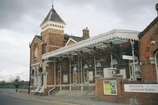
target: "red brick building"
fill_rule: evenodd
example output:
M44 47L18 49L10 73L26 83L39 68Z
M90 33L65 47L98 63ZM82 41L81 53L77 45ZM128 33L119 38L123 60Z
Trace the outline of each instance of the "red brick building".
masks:
M145 30L141 32L139 36L139 52L141 68L142 75L142 79L145 80L158 80L158 66L157 68L158 62L158 57L157 53L158 47L158 17L157 17L144 29Z
M82 30L83 32L82 37L72 36L64 34L64 29L66 24L57 13L53 7L52 8L40 26L41 28L41 35L36 35L32 41L30 45L30 92L35 93L48 94L56 89L63 90L91 90L95 90L95 77L99 76L103 78L114 78L118 75L123 75L123 79L135 81L153 80L157 80L158 70L157 65L158 55L157 57L158 33L158 17L156 17L152 23L142 32L135 31L131 30L125 30L115 29L106 33L101 34L91 38L90 37L88 28Z

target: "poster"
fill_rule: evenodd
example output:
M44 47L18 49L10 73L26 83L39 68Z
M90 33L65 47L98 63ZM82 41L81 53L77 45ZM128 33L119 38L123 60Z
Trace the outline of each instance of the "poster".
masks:
M68 76L69 75L65 74L63 76L63 83L68 83Z
M117 87L116 80L104 80L103 83L104 95L117 95Z

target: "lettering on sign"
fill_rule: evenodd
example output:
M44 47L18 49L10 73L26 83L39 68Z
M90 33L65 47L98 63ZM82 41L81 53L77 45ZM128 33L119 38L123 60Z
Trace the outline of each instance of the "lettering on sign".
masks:
M149 93L158 93L158 84L124 84L124 91L127 92L136 92Z

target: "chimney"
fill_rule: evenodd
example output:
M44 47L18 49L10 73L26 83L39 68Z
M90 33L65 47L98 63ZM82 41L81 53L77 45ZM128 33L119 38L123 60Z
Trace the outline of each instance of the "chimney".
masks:
M89 37L89 31L87 26L86 29L81 30L83 31L83 36L82 37L83 39L87 39L91 37Z

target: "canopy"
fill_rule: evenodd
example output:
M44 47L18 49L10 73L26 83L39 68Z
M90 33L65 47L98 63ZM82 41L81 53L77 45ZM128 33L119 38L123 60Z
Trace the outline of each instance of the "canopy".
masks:
M50 52L42 55L42 59L46 59L50 57L57 57L62 56L68 54L75 54L76 51L80 51L82 50L84 52L88 52L91 50L87 48L90 47L94 47L94 46L101 49L108 47L106 46L108 45L104 43L109 43L111 42L115 44L119 44L129 42L130 39L138 41L138 39L139 31L127 30L115 29L113 30L108 32L85 40L78 42L78 43L67 46L61 48Z

